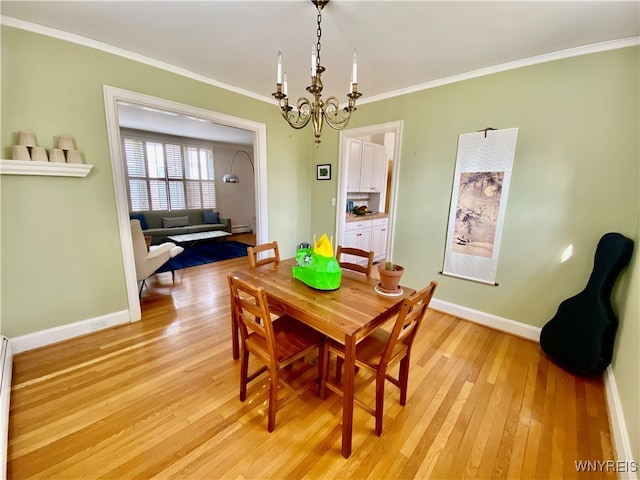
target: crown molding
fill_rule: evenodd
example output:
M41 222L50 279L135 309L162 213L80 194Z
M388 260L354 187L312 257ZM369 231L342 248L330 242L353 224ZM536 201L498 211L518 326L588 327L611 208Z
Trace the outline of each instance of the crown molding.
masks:
M170 64L124 49L78 35L18 19L12 17L0 16L0 24L6 26L20 29L62 40L95 49L131 60L154 67L204 83L265 102L270 103L274 103L273 99L247 90L236 87Z
M593 44L540 55L501 64L439 79L373 96L363 97L359 101L360 105L371 103L471 79L538 64L589 54L640 45L640 36L636 36ZM10 17L0 15L0 24L29 31L96 49L161 69L217 87L261 101L277 105L277 100L240 88L213 79L167 63L163 62L117 47L74 34Z
M443 78L374 96L366 97L359 101L360 105L371 103L450 84L520 68L578 56L635 46L640 45L640 36L638 36L598 43L550 53L510 62L476 70L461 74Z

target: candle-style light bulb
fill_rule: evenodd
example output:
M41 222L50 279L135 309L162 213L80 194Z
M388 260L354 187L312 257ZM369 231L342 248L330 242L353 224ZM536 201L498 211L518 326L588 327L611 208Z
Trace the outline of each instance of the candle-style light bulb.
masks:
M278 51L277 56L277 84L281 84L282 82L282 60L283 60L281 51Z
M312 48L311 59L311 76L314 77L316 76L316 67L317 49L315 43Z
M287 74L285 71L284 73L283 92L286 97L288 94L288 79Z
M352 76L351 80L352 84L356 83L356 85L358 81L357 78L357 53L356 49L354 49L352 59L353 63L352 68Z

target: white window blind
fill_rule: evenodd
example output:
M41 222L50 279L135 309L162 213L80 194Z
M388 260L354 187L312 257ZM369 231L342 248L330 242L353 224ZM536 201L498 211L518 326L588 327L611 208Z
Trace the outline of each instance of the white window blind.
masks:
M151 137L123 133L122 138L129 192L130 211L161 210L175 210L189 208L216 208L213 149L190 141L161 140Z

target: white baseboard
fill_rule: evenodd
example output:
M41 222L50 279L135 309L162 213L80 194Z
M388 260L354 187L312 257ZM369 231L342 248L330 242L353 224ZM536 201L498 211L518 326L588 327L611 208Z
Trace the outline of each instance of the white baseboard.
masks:
M128 310L124 310L102 316L44 330L21 336L10 338L11 346L14 353L18 353L56 343L83 335L130 322Z
M541 328L532 326L508 319L450 303L433 298L430 303L430 308L467 320L507 333L530 340L539 341Z
M3 335L0 339L1 344L0 363L0 437L0 480L5 480L7 477L7 471L8 433L11 387L12 371L13 355L10 341Z
M606 396L608 411L612 432L612 438L616 454L616 459L623 462L640 461L640 459L634 459L624 415L614 374L611 366L608 366L603 377L605 382ZM618 472L618 478L621 480L638 480L637 472L630 472L623 469Z

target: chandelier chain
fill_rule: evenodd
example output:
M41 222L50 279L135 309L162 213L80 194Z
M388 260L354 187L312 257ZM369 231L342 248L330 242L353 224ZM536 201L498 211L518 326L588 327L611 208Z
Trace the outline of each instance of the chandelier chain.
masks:
M322 17L320 8L319 10L318 8L317 23L317 42L316 46L317 52L316 63L316 67L320 66L321 64L320 56L321 46L321 34L322 36L321 25Z

